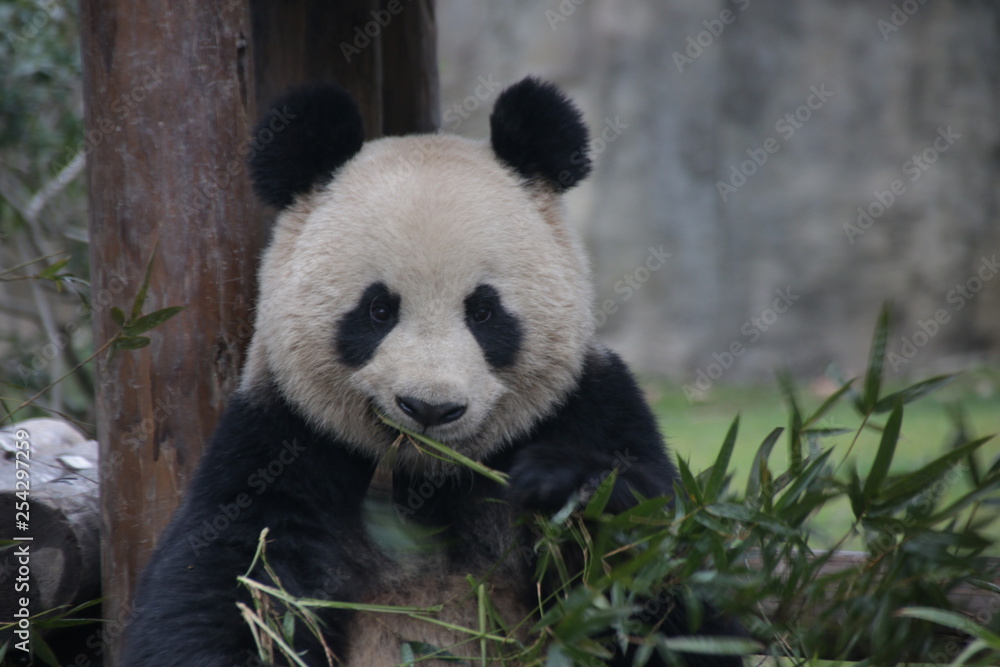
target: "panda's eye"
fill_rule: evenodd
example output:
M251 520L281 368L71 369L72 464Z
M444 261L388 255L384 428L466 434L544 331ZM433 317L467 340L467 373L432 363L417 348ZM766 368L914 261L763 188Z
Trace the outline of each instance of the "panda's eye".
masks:
M472 321L476 324L482 324L488 321L492 316L493 312L491 307L482 303L476 307L471 314Z
M388 323L392 316L392 310L389 305L384 299L377 298L370 304L369 314L372 322L379 325Z

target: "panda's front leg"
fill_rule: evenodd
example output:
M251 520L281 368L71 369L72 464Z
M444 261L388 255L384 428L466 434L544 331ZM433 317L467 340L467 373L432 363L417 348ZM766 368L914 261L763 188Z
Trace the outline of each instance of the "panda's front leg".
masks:
M511 480L507 498L517 510L553 512L561 508L575 493L587 497L613 470L618 477L606 508L611 513L620 512L634 505L638 496L647 498L671 495L678 475L668 456L654 417L634 379L618 357L607 351L595 350L586 360L580 383L556 412L533 432L513 455L509 472ZM683 601L670 598L670 604L658 604L653 619L635 619L648 627L625 652L612 645L615 652L606 664L616 667L632 666L636 647L645 640L641 637L655 628L669 636L690 634L709 635L737 635L743 633L736 623L718 615L709 607L701 627L692 629ZM739 667L743 663L739 657L680 654L679 658L689 667ZM647 665L657 667L673 664L654 652ZM570 568L578 572L583 561L571 562Z
M677 473L667 454L654 417L630 373L618 357L606 350L595 350L588 358L579 384L562 405L521 444L510 467L511 484L507 498L517 509L553 512L559 509L575 494L581 493L585 497L613 472L618 476L606 510L615 514L635 504L637 495L646 498L671 494Z

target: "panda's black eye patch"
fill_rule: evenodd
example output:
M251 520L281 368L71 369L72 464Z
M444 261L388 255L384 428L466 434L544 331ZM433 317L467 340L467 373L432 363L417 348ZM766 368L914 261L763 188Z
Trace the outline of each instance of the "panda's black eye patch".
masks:
M346 365L356 367L364 365L374 354L380 342L392 329L398 321L400 297L390 291L384 283L378 282L369 286L360 297L355 307L341 318L338 323L335 343L341 360Z
M467 325L480 346L488 363L495 368L501 368L513 365L522 342L523 332L517 317L504 308L497 290L492 285L482 284L477 286L473 292L467 296L464 302Z

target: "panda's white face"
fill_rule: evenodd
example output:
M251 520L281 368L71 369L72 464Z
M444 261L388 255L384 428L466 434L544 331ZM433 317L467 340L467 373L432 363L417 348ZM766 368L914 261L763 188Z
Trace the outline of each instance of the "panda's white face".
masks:
M365 145L324 189L301 199L283 213L262 266L257 328L244 381L248 389L272 379L310 421L377 457L384 455L395 438L378 421L373 410L479 459L528 429L557 404L576 381L593 331L588 271L578 240L565 226L556 194L530 190L511 172L499 164L488 145L445 135L384 138ZM405 459L413 453L406 447L398 453Z

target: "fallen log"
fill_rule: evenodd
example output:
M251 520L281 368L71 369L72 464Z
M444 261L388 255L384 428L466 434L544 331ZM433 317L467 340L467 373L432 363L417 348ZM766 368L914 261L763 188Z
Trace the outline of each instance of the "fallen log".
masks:
M100 597L100 520L98 486L98 445L68 423L51 419L36 419L0 429L0 539L6 544L0 552L0 617L11 620L27 598L30 615L65 606L70 607Z

